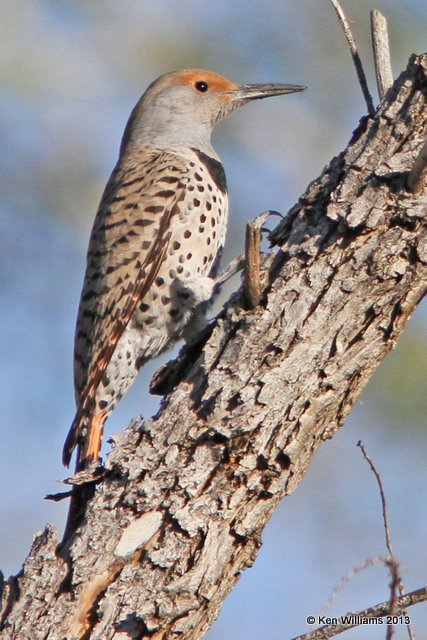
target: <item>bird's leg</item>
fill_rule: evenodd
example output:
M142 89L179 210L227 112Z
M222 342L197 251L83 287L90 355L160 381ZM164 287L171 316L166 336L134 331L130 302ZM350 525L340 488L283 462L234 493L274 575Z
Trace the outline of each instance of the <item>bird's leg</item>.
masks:
M245 262L245 256L239 255L229 262L227 266L215 278L209 277L198 277L188 283L198 309L196 309L192 319L184 330L182 335L186 341L190 346L204 339L205 335L205 330L209 328L210 324L206 319L206 312L208 307L213 301L214 297L218 295L223 284L232 277L244 268Z
M198 276L194 279L183 281L176 281L177 296L185 294L189 299L190 295L195 306L192 316L180 335L186 341L177 358L163 365L154 375L150 384L150 393L157 395L164 395L169 392L179 383L190 363L195 360L212 332L215 322L208 323L206 319L206 311L214 296L218 293L220 286L244 265L241 257L242 264L236 269L234 260L217 279Z

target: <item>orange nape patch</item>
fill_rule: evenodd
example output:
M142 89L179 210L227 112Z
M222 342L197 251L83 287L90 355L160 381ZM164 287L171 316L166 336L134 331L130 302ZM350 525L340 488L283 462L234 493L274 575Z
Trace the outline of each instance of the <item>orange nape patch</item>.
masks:
M240 87L226 78L212 71L199 69L188 69L175 73L171 79L171 83L179 85L187 85L194 86L199 82L205 82L208 86L207 92L218 92L218 93L236 90ZM221 99L229 100L230 96L225 95Z

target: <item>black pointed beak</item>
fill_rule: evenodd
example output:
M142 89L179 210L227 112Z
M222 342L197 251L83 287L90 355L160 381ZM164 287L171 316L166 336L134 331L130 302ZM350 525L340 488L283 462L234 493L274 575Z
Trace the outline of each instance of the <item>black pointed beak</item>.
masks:
M232 102L238 102L243 103L252 100L259 99L296 92L304 91L307 87L301 85L281 84L272 83L270 84L253 84L243 85L229 92Z

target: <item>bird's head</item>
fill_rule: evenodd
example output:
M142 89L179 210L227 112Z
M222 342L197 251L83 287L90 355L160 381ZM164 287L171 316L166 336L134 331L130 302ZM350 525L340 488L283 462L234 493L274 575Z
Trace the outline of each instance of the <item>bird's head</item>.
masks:
M131 115L122 142L122 151L127 145L168 147L179 146L193 146L209 152L211 131L216 123L240 106L252 100L305 90L304 86L284 84L255 84L239 85L212 71L196 69L191 69L168 73L160 77L151 84L138 102Z

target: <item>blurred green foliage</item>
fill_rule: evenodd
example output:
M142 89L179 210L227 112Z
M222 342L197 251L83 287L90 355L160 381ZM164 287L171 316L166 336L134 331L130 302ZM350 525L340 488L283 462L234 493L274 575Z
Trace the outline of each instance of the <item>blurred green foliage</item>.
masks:
M379 368L372 378L364 395L366 401L370 401L380 415L396 429L404 429L408 424L417 425L421 428L426 429L427 403L427 335L425 321L427 313L427 306L424 302L417 311L417 315L400 338L396 348L384 359Z

